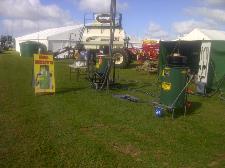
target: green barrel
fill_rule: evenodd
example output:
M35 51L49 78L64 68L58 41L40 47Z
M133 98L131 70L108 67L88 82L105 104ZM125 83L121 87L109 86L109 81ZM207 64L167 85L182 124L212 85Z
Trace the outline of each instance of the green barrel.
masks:
M47 49L45 45L41 43L37 42L29 41L25 41L27 42L20 43L20 52L22 57L33 57L33 54L37 54L39 50L39 47L43 53L44 50L44 52L48 50Z
M173 105L173 108L182 108L185 106L186 102L186 94L184 87L186 86L187 82L187 68L183 67L165 67L160 75L161 84L160 103L164 105L172 107L171 106ZM173 102L177 99L177 101L175 103ZM178 96L179 95L180 95L178 99L177 98ZM182 93L183 88L184 90Z

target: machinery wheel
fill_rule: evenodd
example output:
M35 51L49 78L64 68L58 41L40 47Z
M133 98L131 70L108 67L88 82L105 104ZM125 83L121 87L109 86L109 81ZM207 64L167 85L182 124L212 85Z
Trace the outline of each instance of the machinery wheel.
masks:
M113 56L115 57L116 61L115 60L116 67L123 68L127 68L130 63L129 55L126 51L125 49L114 49L113 52Z

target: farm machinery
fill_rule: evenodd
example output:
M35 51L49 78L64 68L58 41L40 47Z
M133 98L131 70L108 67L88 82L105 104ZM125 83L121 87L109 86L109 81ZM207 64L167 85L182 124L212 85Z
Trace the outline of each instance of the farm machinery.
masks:
M105 53L107 53L106 48L110 49L110 36L112 29L111 31L110 18L110 14L106 13L95 13L93 14L86 14L84 17L84 26L80 35L80 40L78 43L83 45L86 50L88 50L95 55L97 55L103 52L103 47L105 51ZM114 36L112 40L113 43L112 50L113 57L115 58L115 63L117 67L125 68L129 65L130 61L130 56L128 52L125 47L125 43L126 35L124 30L122 27L122 14L118 13L116 14L115 15L115 23L113 27L113 36Z
M55 57L60 57L60 55L62 59L64 57L66 58L73 57L73 51L75 54L76 50L85 50L95 56L100 53L103 52L102 48L109 48L110 44L111 24L110 25L111 20L111 16L110 13L95 13L91 14L85 14L84 16L84 20L83 27L81 27L79 31L70 34L74 34L75 42L73 41L72 45L66 47L54 53ZM112 51L115 58L116 58L115 63L117 67L125 68L129 65L130 61L130 56L128 52L125 48L125 43L126 35L124 30L122 27L122 14L116 12L115 17L115 23L113 27L113 44ZM64 55L66 56L61 56Z
M80 35L80 40L78 44L83 46L88 51L89 55L87 58L91 58L91 60L95 60L89 62L93 63L99 67L103 73L106 65L99 65L102 64L109 64L108 61L104 61L104 59L107 59L107 55L111 57L113 65L112 66L113 70L111 78L114 84L115 80L115 67L123 68L127 68L133 60L140 62L138 63L143 63L147 60L150 62L147 68L147 71L152 72L156 72L158 67L158 62L159 44L157 41L149 40L144 40L141 48L134 47L130 42L128 35L127 37L124 30L122 27L122 14L116 13L114 20L114 25L110 24L110 14L99 14L85 15L84 20L84 26ZM90 20L92 23L88 23ZM113 42L113 44L110 48L110 46Z
M9 48L13 48L14 46L14 40L12 36L8 35L1 35L0 44L0 52L3 52L3 50L8 50Z
M157 60L158 52L159 51L155 51L158 46L144 42L141 49L136 48L129 44L129 39L126 34L122 26L122 14L116 12L116 0L111 0L111 6L110 13L98 13L88 14L84 15L84 23L82 28L77 32L76 37L76 43L73 42L74 45L66 48L57 53L56 56L60 54L68 53L68 57L76 58L79 63L83 61L78 59L82 57L88 62L82 65L88 66L88 74L90 80L99 88L99 85L103 85L100 88L104 87L106 83L115 83L115 67L124 68L128 67L132 60L139 60L139 62L146 59L153 60ZM76 68L77 63L74 63L74 66L69 66ZM80 53L86 53L84 55Z
M100 13L86 14L84 17L84 26L80 30L79 34L77 34L78 39L74 48L75 48L73 56L75 56L76 51L78 57L72 66L70 65L71 68L78 69L82 67L87 67L88 77L92 84L97 89L102 89L107 86L108 89L110 85L115 83L115 68L116 64L124 69L128 64L128 56L127 51L123 50L124 46L125 32L122 27L122 15L116 12L116 0L111 0L110 13Z
M140 48L129 48L127 49L131 51L129 52L132 52L136 59L138 64L142 64L139 66L137 66L137 70L139 71L156 72L157 72L158 68L158 62L159 48L159 44L157 41L151 40L144 40L142 43L142 47Z

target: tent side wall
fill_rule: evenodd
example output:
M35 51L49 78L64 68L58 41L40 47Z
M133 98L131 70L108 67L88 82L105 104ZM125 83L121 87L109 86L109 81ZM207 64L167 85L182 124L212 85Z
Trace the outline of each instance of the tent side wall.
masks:
M56 52L56 51L65 47L67 47L71 45L71 46L75 46L77 41L79 40L81 28L82 27L75 29L58 34L48 37L49 44L48 49L54 52Z
M71 41L71 42L68 40L50 40L49 43L48 50L54 52L58 51L60 49L67 47L71 45L71 46L75 46L76 44L76 42L75 41Z
M16 38L15 37L15 41L16 51L19 52L20 52L20 46L19 43L20 45L20 40Z
M80 37L80 32L83 27L83 25L78 25L80 26L72 26L59 28L49 29L39 32L30 34L20 37L16 38L16 51L19 52L20 52L20 46L19 44L23 42L30 41L39 42L47 46L47 49L52 51L56 51L62 48L70 45L70 40L72 44L74 47L76 40L77 42ZM39 39L38 41L38 37L40 37Z
M60 33L50 36L46 39L51 40L70 40L70 36L71 38L71 40L76 41L79 39L80 33L82 27L78 27L80 28L70 30Z
M212 41L211 46L211 58L210 56L209 77L208 86L206 86L213 89L217 89L218 86L221 86L224 92L225 90L225 67L224 69L225 63L225 41ZM222 82L224 83L221 83Z

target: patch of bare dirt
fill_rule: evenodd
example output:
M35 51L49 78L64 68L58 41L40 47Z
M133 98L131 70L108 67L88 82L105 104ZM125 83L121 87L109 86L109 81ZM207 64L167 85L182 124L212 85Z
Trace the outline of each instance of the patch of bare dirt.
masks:
M119 131L131 132L135 130L129 128L123 127L119 127L101 124L96 124L88 126L80 127L80 131L87 135L88 136L96 141L107 146L109 145L110 146L115 150L123 154L128 155L135 159L137 161L141 161L140 157L141 153L141 150L138 148L130 144L124 145L117 143L114 142L110 143L106 142L101 139L98 139L96 135L92 132L92 130L97 129L117 129Z
M89 131L92 129L96 129L103 128L103 129L105 128L109 128L109 126L102 124L95 124L97 125L93 125L82 127L80 127L81 132L82 131L86 131L84 132Z
M220 154L222 155L218 155L217 158L208 164L209 167L218 167L221 163L221 162L225 161L225 154Z
M138 158L140 156L141 152L141 150L137 148L130 144L126 145L121 145L117 143L113 143L112 146L113 148L121 153L126 154L124 155L129 155L134 158Z

